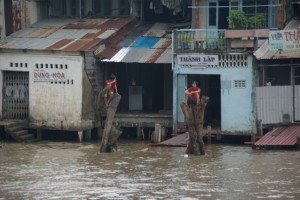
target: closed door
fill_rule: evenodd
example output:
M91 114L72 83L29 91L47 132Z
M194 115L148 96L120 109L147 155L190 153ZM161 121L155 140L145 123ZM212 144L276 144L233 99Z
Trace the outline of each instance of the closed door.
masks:
M185 97L185 91L187 88L187 75L185 74L181 74L179 75L178 75L177 96L177 122L181 123L185 122L184 116L182 112L180 104L184 101Z
M28 72L18 72L4 71L3 74L3 117L6 119L27 119L28 117L29 99L29 76Z

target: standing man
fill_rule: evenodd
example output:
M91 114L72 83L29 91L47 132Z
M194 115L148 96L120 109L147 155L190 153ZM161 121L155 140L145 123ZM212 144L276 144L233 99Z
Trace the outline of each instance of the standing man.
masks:
M192 105L199 104L200 102L200 94L201 90L198 86L197 88L197 81L193 81L192 84L192 86L186 90L185 91L186 96L186 100L185 100L188 105Z

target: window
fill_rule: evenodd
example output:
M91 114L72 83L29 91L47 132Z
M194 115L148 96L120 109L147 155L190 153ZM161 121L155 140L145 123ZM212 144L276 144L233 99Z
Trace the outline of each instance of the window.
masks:
M233 87L236 88L245 88L246 86L246 81L244 80L234 80L234 84Z
M209 26L215 26L217 25L216 21L217 22L216 20L217 14L217 3L215 2L210 2L209 5Z
M230 10L238 10L239 8L238 9L239 3L238 1L231 1L230 4Z
M265 23L263 24L267 25L268 19L268 13L269 7L266 5L269 5L269 0L244 0L243 3L243 11L244 11L246 16L249 17L255 16L257 14L263 14L265 17Z
M295 68L295 85L300 85L300 67L296 67L298 68Z

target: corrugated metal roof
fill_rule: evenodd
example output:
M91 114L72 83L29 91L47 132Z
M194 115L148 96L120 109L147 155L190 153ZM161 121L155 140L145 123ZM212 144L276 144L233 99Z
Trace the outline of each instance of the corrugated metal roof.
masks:
M170 146L179 147L183 147L187 146L188 133L182 133L184 134L180 134L174 137L164 141L160 143L159 142L157 146Z
M256 55L256 59L260 60L267 59L280 59L299 58L300 56L300 49L288 50L280 50L282 51L274 50L270 50L269 47L268 41L265 41L261 46L254 54L255 57ZM294 19L290 21L284 29L286 30L291 29L297 29L300 25L300 21Z
M87 51L100 44L104 40L108 39L116 34L120 30L135 20L134 16L129 18L101 19L86 19L78 21L70 20L63 20L59 23L54 20L45 20L45 22L39 22L32 27L21 30L5 38L0 41L0 48L13 49L49 50L76 51Z
M296 145L297 141L297 137L300 137L300 125L293 125L286 128L281 129L279 128L274 129L265 135L255 143L255 146L259 147L260 146L264 147L271 146L292 146Z
M156 23L144 34L139 37L137 37L135 41L130 40L133 42L128 46L122 47L112 55L111 54L115 48L115 47L108 46L103 52L99 53L96 57L101 58L103 62L115 62L138 63L171 63L172 59L172 40L169 36L167 32L169 25L161 23ZM128 45L128 42L122 42L122 41L118 44L124 44ZM128 41L125 37L123 40Z

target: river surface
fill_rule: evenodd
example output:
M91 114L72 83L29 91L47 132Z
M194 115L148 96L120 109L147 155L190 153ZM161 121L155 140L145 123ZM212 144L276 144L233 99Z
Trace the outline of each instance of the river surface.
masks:
M33 144L7 143L0 150L0 200L9 199L15 200L22 199L158 199L184 199L188 200L195 199L228 199L232 200L241 199L300 199L300 151L275 151L253 150L249 147L243 146L219 145L214 144L206 146L207 155L198 157L192 156L185 156L185 148L149 147L147 143L132 142L124 141L119 143L119 151L111 154L98 154L99 143L83 144L67 142L49 142L45 141Z

